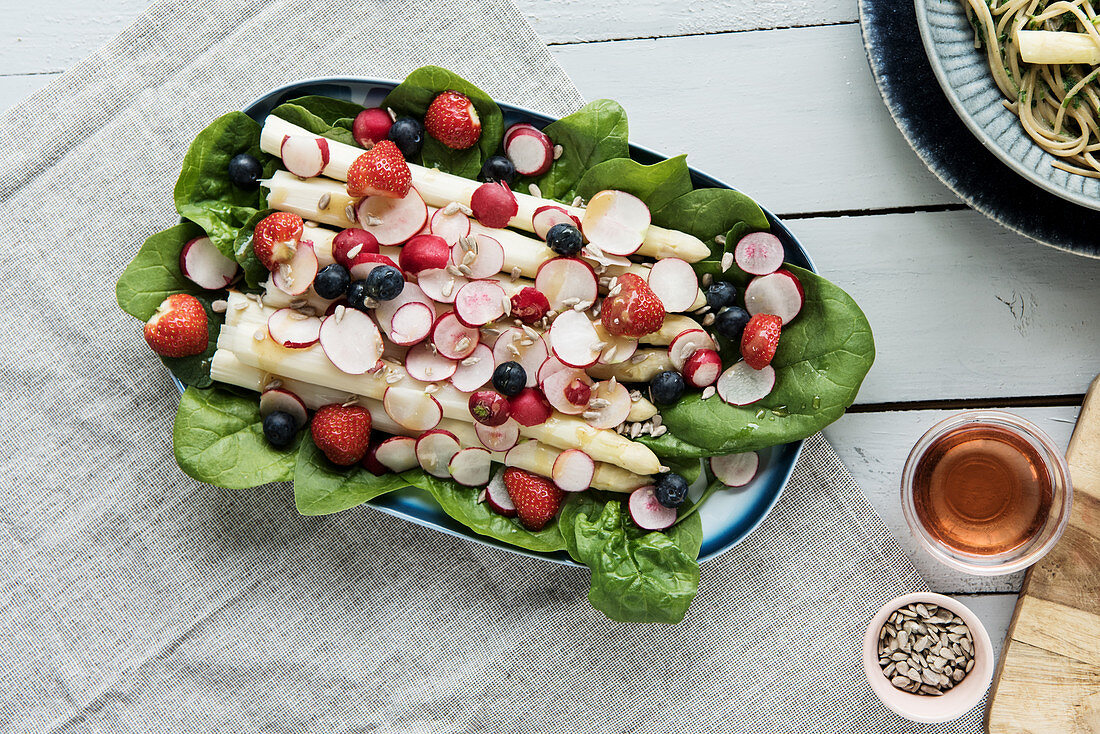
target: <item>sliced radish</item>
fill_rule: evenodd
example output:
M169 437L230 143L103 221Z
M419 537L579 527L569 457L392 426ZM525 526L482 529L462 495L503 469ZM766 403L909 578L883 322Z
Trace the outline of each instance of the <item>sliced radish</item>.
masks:
M490 480L491 464L491 456L489 451L480 447L468 447L460 450L450 459L448 466L448 472L455 481L465 486L483 486Z
M375 236L358 227L343 229L333 237L331 244L331 253L334 261L346 268L351 268L355 259L360 255L366 253L378 254L379 246Z
M231 284L238 271L237 263L221 253L209 238L204 236L189 240L182 249L180 255L180 268L183 275L204 289L215 290L224 288Z
M418 463L415 451L415 439L403 436L396 436L384 440L375 451L375 458L388 469L396 473L403 472L417 467Z
M528 123L517 123L510 126L504 133L502 140L502 145L507 145L512 136L524 129L533 130L537 132L541 132L539 129Z
M470 270L469 279L489 278L502 270L506 253L498 240L485 234L477 234L475 238L476 246L471 255L467 255L467 250L459 243L453 245L451 249L451 262L456 266L467 266Z
M432 328L431 335L432 342L442 357L452 360L461 360L471 355L478 345L480 337L480 331L476 328L464 326L453 313L445 313L437 319Z
M614 428L626 421L631 409L632 403L628 390L623 384L609 380L597 383L592 393L588 413L596 413L594 417L586 418L587 423L595 428L606 429ZM603 400L607 405L595 401ZM604 407L594 407L600 404Z
M294 418L298 428L302 427L308 419L307 409L303 401L296 395L288 390L281 388L270 388L262 392L259 403L260 414L263 418L274 412L285 412Z
M518 203L513 192L505 183L498 181L490 181L480 185L470 195L469 205L474 217L482 227L493 228L502 228L507 226L512 218L518 213Z
M372 270L380 265L388 265L398 269L397 264L388 256L378 253L372 253L364 252L359 254L355 257L349 270L350 275L352 280L364 280Z
M431 233L443 238L448 244L453 245L458 242L459 238L469 236L471 229L471 224L468 216L462 212L456 212L452 214L445 214L443 209L438 209L430 216L430 229Z
M542 390L552 407L562 413L570 415L578 415L586 411L592 396L595 383L583 370L567 368L551 373L541 384Z
M328 164L330 155L328 142L325 138L299 135L286 135L283 139L280 150L280 156L286 169L291 173L301 178L309 178L319 176Z
M745 452L711 457L709 461L712 472L718 480L728 487L741 487L746 485L755 477L759 466L759 455L754 452Z
M409 303L418 302L432 309L432 323L435 319L435 310L434 303L417 284L406 282L400 294L394 299L380 303L374 311L380 327L387 332L391 330L391 321L398 309Z
M525 176L539 176L549 170L553 161L553 143L545 133L533 127L523 127L515 130L508 138L504 145L505 154L513 163L518 174Z
M390 327L387 333L391 341L398 345L405 346L416 344L422 341L430 334L435 315L433 310L423 303L413 302L404 305L395 312L391 320Z
M455 374L451 378L451 383L458 391L468 393L477 390L490 381L495 367L491 349L483 344L479 344L469 356L459 361Z
M600 340L606 344L599 357L599 364L616 364L627 360L633 356L638 348L638 340L611 334L604 328L601 322L595 322L594 326Z
M487 504L497 513L506 517L514 517L517 513L515 505L508 492L503 479L504 469L500 469L487 484L485 493Z
M609 190L597 193L590 199L582 219L582 230L586 238L604 252L614 255L628 256L636 252L643 242L651 221L650 211L641 199L622 191Z
M499 426L489 426L479 423L475 423L475 431L478 438L485 447L491 451L508 451L518 443L520 435L520 424L512 418Z
M404 428L415 431L425 431L435 428L442 418L442 407L435 397L419 389L391 386L385 390L383 397L383 406L388 416Z
M675 370L682 371L687 360L699 349L718 349L711 336L701 329L688 329L676 335L669 344L669 358Z
M283 308L276 311L268 318L267 327L268 333L275 342L286 348L295 349L307 348L316 343L320 337L321 319L314 316L308 316L296 310L289 308Z
M592 323L584 313L568 310L556 317L549 331L549 341L554 354L560 361L571 367L586 368L596 363L605 345L601 341Z
M779 270L773 273L753 278L746 287L744 294L747 311L752 315L761 313L779 316L785 326L800 312L804 299L804 294L800 281L791 272L784 270Z
M687 311L694 303L699 291L699 283L695 271L689 263L679 258L662 258L655 263L648 273L647 283L664 305L666 312Z
M554 463L552 470L552 478L555 484L562 490L568 492L581 492L590 488L595 469L595 463L591 457L580 449L568 449L560 453Z
M425 431L417 438L415 446L416 457L419 464L424 471L434 476L443 478L449 476L449 464L459 451L461 447L460 443L454 435L448 431L437 429Z
M558 371L565 370L571 370L573 368L565 364L555 356L549 355L537 371L537 380L540 385L544 382L553 374Z
M305 293L312 284L318 270L318 260L311 244L304 241L299 243L290 262L280 263L273 273L272 280L275 286L288 295L296 296Z
M433 268L420 271L417 277L417 283L427 296L440 303L453 303L459 291L469 280L461 275L454 275L442 268Z
M457 362L441 355L426 342L417 345L409 349L405 356L404 364L409 375L414 379L426 382L437 382L451 378L457 369Z
M549 355L548 347L542 337L534 338L519 327L511 327L500 334L493 347L494 364L499 365L509 361L516 361L524 368L527 378L526 386L531 387L537 384L538 371ZM522 342L531 342L526 345Z
M574 258L555 258L542 263L536 274L535 287L547 297L551 309L559 312L570 308L578 302L594 303L598 293L598 279L592 267L582 260Z
M539 425L550 419L553 414L553 408L539 389L534 387L525 387L516 395L509 398L509 406L512 417L520 425L528 427Z
M380 245L397 245L411 238L427 223L427 206L414 187L401 200L383 196L370 196L363 199L359 204L356 211L357 219L362 228L374 234Z
M484 325L502 317L505 312L505 304L508 299L502 286L496 280L475 280L468 283L462 287L456 295L454 306L456 315L460 321L466 325L475 327Z
M450 261L450 245L443 238L433 234L420 234L412 237L400 248L399 263L402 270L411 274L417 274L424 270L446 268Z
M632 519L640 528L647 530L664 530L671 526L675 523L678 513L676 509L666 507L657 501L654 486L647 486L634 490L631 494L628 501L628 509Z
M766 275L774 272L783 265L784 249L782 242L775 235L765 232L755 232L744 236L739 240L734 249L734 259L738 266L747 273L754 275Z
M373 321L364 312L346 308L341 311L338 307L335 313L322 321L319 332L319 343L333 365L347 374L362 374L376 365L381 357L383 346L382 338Z
M717 351L710 349L697 349L684 364L683 375L687 384L694 388L701 389L714 384L722 370L721 359Z
M533 230L538 238L545 240L548 232L555 224L566 223L580 228L580 220L570 214L563 208L556 206L549 205L538 207L535 211L532 218Z
M718 394L724 402L734 405L746 405L754 403L766 397L773 389L775 382L775 370L770 364L759 370L755 370L744 361L739 361L724 371L719 377L716 384Z

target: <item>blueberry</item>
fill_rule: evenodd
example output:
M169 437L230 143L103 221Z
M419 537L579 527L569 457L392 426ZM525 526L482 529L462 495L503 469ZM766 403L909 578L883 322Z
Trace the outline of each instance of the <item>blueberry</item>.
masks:
M517 395L526 387L527 379L526 371L518 362L508 361L497 366L493 372L492 381L494 388L500 393L509 397Z
M583 241L581 233L575 225L567 223L560 223L551 227L546 236L547 246L560 256L574 256L583 248Z
M653 402L658 405L668 405L677 402L683 394L685 389L685 382L680 373L671 370L660 373L653 377L650 383L650 392Z
M654 483L656 500L662 505L669 508L679 508L686 499L689 485L684 477L674 472L669 472L658 476Z
M480 179L484 181L501 181L511 186L514 181L516 174L516 170L514 165L507 157L498 155L487 158L482 166Z
M365 280L357 280L351 282L347 289L346 296L348 306L363 311L369 310L366 304L367 292Z
M389 301L397 297L403 290L405 283L402 273L396 268L390 265L379 265L371 270L365 279L366 295L378 301Z
M246 190L256 190L259 186L259 181L263 174L262 165L256 157L246 153L242 153L233 157L228 164L227 173L230 180L237 187Z
M751 318L747 311L737 306L733 306L719 312L715 318L714 329L720 335L738 343L740 342L745 326Z
M320 270L315 277L313 284L314 289L319 296L326 299L335 299L344 295L350 283L350 276L346 268L339 264L333 263Z
M411 117L403 117L397 119L391 126L387 136L398 148L407 161L419 155L423 144L424 136L424 127L419 121Z
M268 443L277 448L285 448L292 443L297 433L297 427L295 419L288 413L281 411L275 411L268 414L263 421L263 432Z
M734 305L737 294L736 286L729 282L722 281L714 283L707 287L706 292L706 298L707 304L713 312L717 313L720 309Z

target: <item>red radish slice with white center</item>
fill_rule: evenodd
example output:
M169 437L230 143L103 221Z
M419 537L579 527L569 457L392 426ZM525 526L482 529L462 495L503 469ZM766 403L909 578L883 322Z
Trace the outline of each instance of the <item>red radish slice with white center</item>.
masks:
M580 449L568 449L560 453L554 463L551 474L554 482L560 489L566 492L581 492L590 488L595 469L595 463L591 457Z
M598 294L598 279L592 267L582 260L574 258L555 258L542 263L537 272L535 282L536 289L543 293L549 301L551 309L560 312L572 307L567 301L574 305L577 301L593 304Z
M569 370L574 369L560 361L557 357L550 355L539 368L537 374L537 379L539 384L544 383L553 373L563 370Z
M759 456L755 451L710 457L710 467L712 472L718 480L728 487L741 487L746 485L755 477L759 466Z
M761 370L755 370L743 361L739 361L724 371L719 377L716 383L717 392L723 401L733 405L746 405L754 403L766 397L773 389L775 382L775 370L771 365L767 365Z
M494 476L487 485L485 490L486 502L496 513L506 517L514 517L517 513L515 505L508 492L503 479L504 469L500 469Z
M442 418L442 407L435 397L419 389L391 386L386 389L383 398L383 406L388 416L406 429L414 431L425 431L435 428Z
M299 135L285 135L281 144L280 155L284 165L289 172L301 178L309 178L319 176L328 164L330 157L328 141L324 138Z
M457 368L457 364L454 360L448 359L432 349L428 343L421 343L409 349L404 360L406 371L414 379L426 382L436 382L446 380L452 377Z
M527 379L526 386L531 388L537 384L538 371L549 355L549 351L545 342L541 337L533 338L520 327L511 327L500 334L493 347L493 356L496 366L511 361L518 362L525 370ZM531 344L522 344L528 340ZM508 347L514 347L515 352Z
M539 176L548 171L553 162L553 143L545 133L532 127L518 128L507 140L504 144L505 155L512 161L518 174L525 176Z
M200 287L209 290L215 290L224 288L231 284L238 271L237 263L221 253L209 238L204 236L189 240L182 249L180 255L180 267L182 274Z
M362 228L374 234L380 245L396 245L404 242L419 232L428 220L427 207L415 188L410 188L409 192L402 200L381 196L370 196L363 199L359 204L356 211L357 220Z
M311 244L304 241L299 243L292 259L288 262L280 263L272 276L272 280L275 286L288 295L296 296L305 293L311 285L317 273L319 264L315 253Z
M555 224L566 223L580 228L580 220L570 214L560 206L540 206L534 212L532 222L535 235L539 238L545 240L548 232Z
M585 419L593 428L609 429L614 428L626 421L632 405L628 389L620 383L608 380L597 383L592 393L588 412L598 414L594 417ZM605 401L606 405L595 401Z
M504 265L505 254L503 248L497 239L484 234L476 234L476 244L475 255L468 256L460 242L452 246L451 253L451 262L456 266L465 265L470 268L469 279L488 278L500 272Z
M687 360L699 349L718 349L713 339L704 331L700 329L688 329L676 335L669 344L669 357L673 367L678 371L682 371Z
M491 464L491 456L489 451L480 447L469 447L460 450L451 459L448 465L448 472L455 481L465 486L483 486L490 480Z
M272 339L281 346L292 349L302 349L307 348L318 342L320 337L321 319L314 316L309 316L290 308L283 308L272 313L267 322L267 330Z
M755 232L744 236L739 240L734 249L734 259L738 266L747 273L754 275L766 275L774 272L782 266L784 257L784 250L782 242L775 235L765 232Z
M502 145L507 145L511 137L522 130L533 130L537 132L541 132L539 129L528 123L516 123L508 128L504 133L502 140Z
M325 317L320 327L319 340L322 348L329 359L339 370L349 374L362 374L376 365L381 357L383 346L382 338L373 321L361 311L346 308L341 311L338 307L333 315Z
M773 273L753 278L746 287L744 292L746 309L752 316L759 313L777 315L785 326L800 312L804 299L803 289L797 277L785 270L780 270Z
M415 344L425 339L430 334L434 318L434 311L427 305L417 302L413 302L400 307L394 314L390 322L390 327L387 332L389 337L395 344L405 346Z
M712 385L717 379L722 370L721 359L717 351L710 349L697 349L685 363L683 370L683 377L689 386L699 389Z
M453 313L445 313L437 319L432 328L431 336L432 342L442 357L453 360L460 360L472 355L479 343L480 333L478 329L463 325Z
M387 438L379 445L375 452L375 458L388 469L396 473L403 472L417 467L418 463L415 451L415 439L403 436Z
M649 286L664 306L666 312L678 312L688 310L694 303L699 291L698 279L691 265L681 258L662 258L656 262L649 272L647 280Z
M554 354L560 361L569 366L584 369L596 363L604 347L592 323L584 313L567 310L554 319L549 331L549 341Z
M641 245L651 222L650 211L641 199L625 192L612 190L596 193L590 200L584 212L582 220L582 232L591 244L595 245L604 252L614 255L628 256L637 251Z
M443 209L438 209L430 217L430 229L431 233L441 237L450 245L454 245L462 237L469 236L471 229L470 218L462 212L456 212L452 214L445 214Z
M421 303L433 310L432 320L434 324L434 303L420 288L417 284L406 282L400 294L392 300L381 302L374 311L375 316L381 328L386 331L391 330L391 320L398 309L410 303Z
M629 514L636 525L645 530L663 530L674 525L679 512L674 508L669 508L662 505L657 501L654 486L647 486L634 490L631 494L628 501Z
M601 352L598 362L602 364L616 364L627 360L632 357L638 348L638 340L611 334L604 328L601 322L595 322L594 326L599 337L606 345Z
M478 438L485 447L491 451L501 452L510 450L518 443L520 435L520 426L518 422L510 418L504 423L497 426L489 426L479 423L475 423L475 431Z
M459 451L461 446L457 438L448 431L436 429L427 431L417 438L415 446L416 457L419 464L424 471L434 476L442 478L450 476L449 464Z
M569 415L578 415L586 411L592 396L595 383L583 370L567 368L551 373L541 384L543 393L552 406L561 413Z
M461 392L470 393L480 388L490 381L495 367L491 349L483 344L478 344L472 353L467 357L459 361L455 374L451 378L452 385Z
M283 412L292 416L298 428L304 425L308 418L307 408L304 403L297 395L283 388L271 388L263 391L260 398L259 405L261 418L275 412Z
M476 327L481 326L501 318L505 312L505 303L508 299L502 286L496 280L476 280L468 283L462 287L456 295L454 304L456 315L461 322L468 326Z
M421 271L417 276L417 283L425 294L432 299L440 303L453 303L459 290L470 280L460 275L453 275L445 269L439 268L434 268Z
M358 262L349 270L349 274L352 280L365 280L371 271L375 268L383 264L378 262Z

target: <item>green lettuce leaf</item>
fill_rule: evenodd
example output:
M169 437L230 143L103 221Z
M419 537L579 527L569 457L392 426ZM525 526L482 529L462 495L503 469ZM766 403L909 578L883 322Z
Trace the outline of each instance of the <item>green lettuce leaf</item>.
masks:
M295 503L299 513L303 515L326 515L354 507L377 497L408 486L408 482L396 473L378 476L359 466L347 467L338 467L331 463L316 446L309 435L302 437L293 474Z
M518 181L515 188L526 193L531 181L538 185L543 197L569 203L577 196L577 185L587 170L607 160L629 157L627 116L622 107L614 100L600 99L591 102L572 114L548 124L543 130L555 144L561 146L562 153L545 174L534 179L524 177Z
M316 134L348 145L359 147L348 123L349 118L334 117L330 120L316 112L326 113L332 111L321 107L315 100L325 99L318 97L306 97L280 105L272 110L271 114ZM344 122L346 126L337 125L337 122ZM312 104L312 108L305 105ZM340 101L330 100L335 103Z
M614 189L633 194L645 202L652 212L658 210L692 190L690 172L686 164L686 155L681 155L650 165L644 165L628 158L618 158L602 162L588 169L577 184L577 194L586 199L603 190Z
M693 190L667 202L652 212L652 222L657 226L684 231L700 239L711 248L713 260L720 260L725 249L731 249L741 237L751 231L769 230L770 226L766 216L758 204L742 193L729 189L708 188ZM725 234L727 243L725 248L715 243L714 237Z

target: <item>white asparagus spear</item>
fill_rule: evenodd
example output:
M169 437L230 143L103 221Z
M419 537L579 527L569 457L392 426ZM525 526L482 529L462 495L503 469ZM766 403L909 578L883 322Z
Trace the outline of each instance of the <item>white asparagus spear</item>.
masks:
M468 206L473 192L481 183L410 163L413 185L428 204L441 208L452 202L458 202ZM638 254L658 259L664 257L680 257L691 263L701 260L709 255L709 248L697 238L680 231L650 225ZM518 211L508 225L528 231L533 231L533 215L538 208L550 205L562 208L581 219L585 210L543 198L516 192ZM282 140L288 135L316 136L306 130L270 114L265 121L261 134L260 145L264 152L281 157ZM360 148L328 139L330 159L322 175L346 182L348 168L364 151Z
M1025 62L1037 64L1084 64L1093 65L1100 64L1100 47L1089 33L1035 30L1020 30L1016 36L1021 56Z
M596 364L586 370L590 376L596 379L609 379L613 377L622 382L648 382L661 372L674 369L669 358L668 349L642 349L638 350L632 358L626 361L612 365Z

